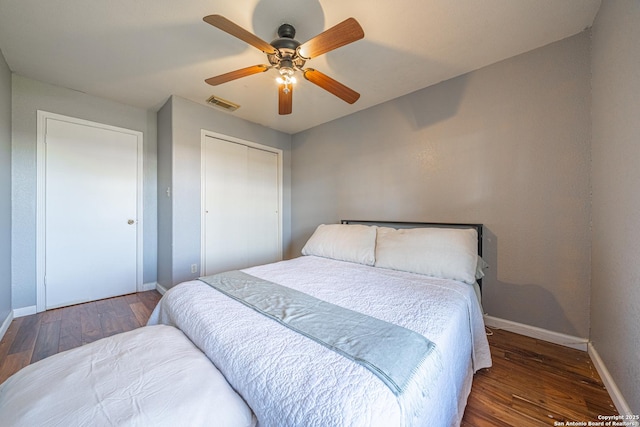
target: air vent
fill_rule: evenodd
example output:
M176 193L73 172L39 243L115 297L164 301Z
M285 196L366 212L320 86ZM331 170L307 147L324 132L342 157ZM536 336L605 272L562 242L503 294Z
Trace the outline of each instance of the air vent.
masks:
M211 105L222 108L228 111L233 111L237 110L240 106L239 105L224 99L218 97L214 95L212 95L212 96L208 98L206 102Z

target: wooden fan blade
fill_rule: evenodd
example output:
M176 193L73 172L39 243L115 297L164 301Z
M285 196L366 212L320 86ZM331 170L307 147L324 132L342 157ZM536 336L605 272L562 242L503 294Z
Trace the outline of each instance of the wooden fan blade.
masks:
M346 86L324 74L314 69L309 68L303 71L304 77L309 81L328 91L348 103L351 104L355 103L361 95Z
M279 84L279 95L278 100L279 114L283 115L292 114L292 97L293 85L289 84L285 92L285 84Z
M344 21L327 30L301 45L298 49L298 54L305 59L310 59L318 56L340 47L358 40L364 38L364 31L357 21L353 18L349 18Z
M237 70L213 77L206 79L205 82L209 84L214 86L234 80L240 78L267 71L270 67L266 65L257 65Z
M277 52L275 48L265 41L229 20L221 15L211 15L203 17L203 20L213 26L225 32L242 40L267 54L274 54Z

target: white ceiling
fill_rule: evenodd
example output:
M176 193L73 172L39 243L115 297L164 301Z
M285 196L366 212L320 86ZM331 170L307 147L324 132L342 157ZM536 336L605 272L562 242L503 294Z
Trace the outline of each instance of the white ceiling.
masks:
M202 104L212 93L242 106L232 115L289 133L295 133L581 32L592 24L601 0L225 0L0 0L0 48L11 70L20 75L143 108L156 110L173 94ZM263 52L201 21L208 14L220 14L269 42L276 37L277 26L286 21L297 29L296 39L303 42L349 17L355 17L364 29L365 38L309 61L306 66L317 69L359 92L362 96L355 104L349 105L299 76L293 95L293 115L278 116L276 71L272 70L214 87L203 82L206 78L248 66L268 63Z

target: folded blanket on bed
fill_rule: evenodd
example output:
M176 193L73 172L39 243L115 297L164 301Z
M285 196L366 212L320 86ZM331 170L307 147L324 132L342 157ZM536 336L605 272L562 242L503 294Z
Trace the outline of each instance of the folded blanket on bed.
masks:
M217 290L266 316L365 367L381 379L396 396L405 390L419 368L435 347L433 343L423 336L406 328L351 310L321 300L302 292L238 271L232 271L205 277L200 279Z

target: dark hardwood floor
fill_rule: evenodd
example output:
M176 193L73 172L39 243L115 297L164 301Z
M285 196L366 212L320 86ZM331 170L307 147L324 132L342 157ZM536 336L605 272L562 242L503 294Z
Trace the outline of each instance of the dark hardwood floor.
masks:
M583 352L501 330L492 330L493 334L489 339L494 367L477 372L462 423L463 427L506 426L554 426L566 421L580 422L597 421L597 415L615 415L617 412L588 355ZM22 367L54 354L115 334L143 326L160 297L156 291L149 291L54 310L14 319L0 344L0 383Z
M617 415L618 413L593 364L586 352L581 351L501 330L492 329L493 335L489 336L493 365L490 369L481 370L475 376L462 426L542 426L569 425L569 421L579 424L598 421L598 415Z
M14 319L0 342L0 383L21 368L51 355L92 342L98 339L134 329L144 325L161 296L157 291L148 291L56 309Z

